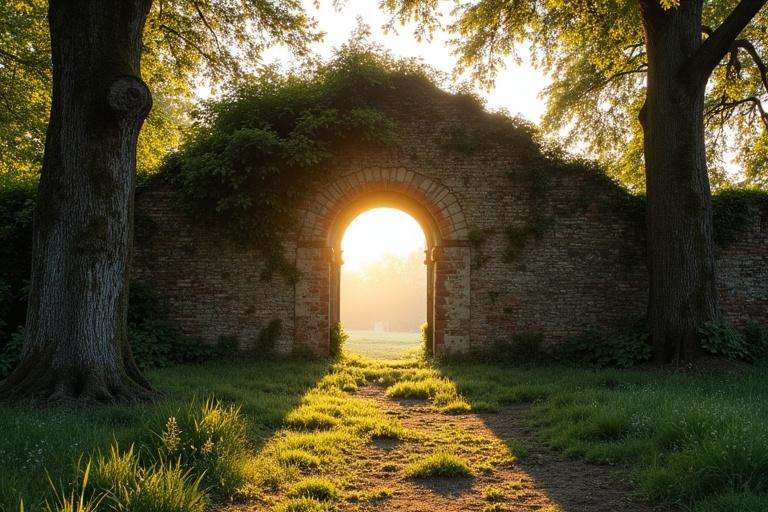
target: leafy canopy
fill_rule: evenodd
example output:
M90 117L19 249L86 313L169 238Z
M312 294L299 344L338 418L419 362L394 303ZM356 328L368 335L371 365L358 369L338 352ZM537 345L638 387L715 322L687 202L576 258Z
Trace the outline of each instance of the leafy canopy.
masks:
M332 158L343 145L386 144L395 142L391 123L375 104L381 92L390 89L399 77L425 77L426 71L409 61L397 61L358 39L338 50L334 58L308 72L282 75L268 69L220 99L207 102L196 115L197 127L178 152L170 156L161 174L170 178L193 214L200 220L216 224L234 239L255 241L272 266L291 275L291 267L283 257L278 235L296 227L296 208L319 183L333 178Z
M550 75L552 83L544 92L548 107L541 126L551 135L565 134L570 146L582 148L599 159L608 172L632 190L640 191L644 189L642 132L637 118L644 99L646 62L642 25L637 0L474 0L457 4L447 28L455 36L453 43L458 62L457 73L469 71L474 79L485 85L491 84L495 75L523 43L529 44L534 63ZM710 80L705 111L709 168L714 186L726 186L730 179L726 171L730 157L734 155L743 168L743 184L768 187L768 118L764 106L768 100L768 81L762 56L768 55L768 14L764 8L744 30L732 51L718 66ZM421 34L443 27L439 2L432 0L385 0L381 5L402 22L415 22ZM705 0L704 5L705 26L717 26L736 5L736 0ZM660 0L662 7L669 9L679 6L679 0Z
M147 20L143 42L142 75L153 93L153 108L141 132L138 148L138 170L141 175L153 171L167 152L180 144L196 88L203 82L213 87L241 79L250 70L241 63L257 63L264 49L273 45L284 45L301 58L309 55L309 45L321 36L298 0L271 0L255 2L248 0L154 0ZM50 41L47 17L47 2L43 0L13 0L0 3L0 186L21 180L36 182L41 165L50 105L51 77Z

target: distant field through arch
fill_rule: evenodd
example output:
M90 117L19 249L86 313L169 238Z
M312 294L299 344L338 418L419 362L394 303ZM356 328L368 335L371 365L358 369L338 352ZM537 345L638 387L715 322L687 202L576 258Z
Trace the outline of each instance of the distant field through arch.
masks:
M403 211L392 208L373 208L358 215L346 228L341 245L341 265L339 295L340 321L350 335L347 348L353 352L377 358L393 359L417 350L419 343L419 331L427 316L427 270L425 264L426 239L423 229L413 217Z

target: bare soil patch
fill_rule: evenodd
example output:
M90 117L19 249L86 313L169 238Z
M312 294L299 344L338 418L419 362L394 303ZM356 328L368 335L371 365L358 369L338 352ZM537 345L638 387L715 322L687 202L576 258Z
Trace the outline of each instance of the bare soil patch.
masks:
M539 511L548 507L565 512L645 512L654 508L631 498L632 491L621 468L568 459L545 447L527 427L523 419L530 406L508 407L498 413L471 414L447 416L436 411L424 401L388 399L381 388L368 386L359 390L357 394L375 400L382 410L397 417L404 426L422 435L421 440L375 443L367 446L353 459L359 467L358 478L351 482L350 489L389 488L393 493L390 498L377 502L358 504L352 510L403 511L481 511L493 503L485 497L489 486L501 492L498 510L519 511ZM450 478L406 479L400 473L400 469L416 456L424 455L443 449L458 452L476 466L483 466L485 461L494 459L506 441L525 448L525 454L513 461L501 462L486 471L476 471L473 478Z
M440 413L425 400L395 400L388 398L381 387L367 386L356 391L356 396L374 401L383 412L397 418L414 435L404 440L377 438L360 448L351 450L345 456L346 465L325 475L343 484L346 499L337 504L340 511L450 512L469 511L624 512L651 512L654 508L634 498L625 471L620 467L592 464L567 458L543 445L524 420L530 406L510 406L497 413L447 415ZM441 451L454 453L466 459L473 471L473 477L408 478L403 475L403 468L416 459ZM269 510L262 504L240 505L227 509L241 511ZM522 456L510 458L510 448Z

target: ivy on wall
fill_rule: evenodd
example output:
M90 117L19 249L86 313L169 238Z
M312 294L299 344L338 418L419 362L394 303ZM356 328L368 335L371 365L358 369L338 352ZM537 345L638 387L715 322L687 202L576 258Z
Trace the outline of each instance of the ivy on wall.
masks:
M375 99L394 87L397 80L407 76L429 82L426 70L406 61L399 61L365 47L360 43L352 43L339 51L333 60L320 66L311 74L285 76L272 72L266 72L250 83L240 86L222 99L207 103L197 115L197 129L184 146L166 161L162 175L172 181L185 207L197 220L217 226L234 239L253 242L266 259L269 271L278 270L287 278L296 278L295 270L285 257L279 242L282 234L297 227L297 208L319 185L332 181L334 173L331 163L339 149L348 145L388 145L396 142L393 124L375 105Z

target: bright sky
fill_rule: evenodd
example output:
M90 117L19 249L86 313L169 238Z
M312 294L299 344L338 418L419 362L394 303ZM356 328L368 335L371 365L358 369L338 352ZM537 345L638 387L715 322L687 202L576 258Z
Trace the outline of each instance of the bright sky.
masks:
M357 27L358 17L371 28L371 40L391 51L396 56L408 58L420 58L429 65L449 74L454 68L455 60L447 43L450 37L444 33L436 33L432 41L418 42L413 35L414 26L397 27L397 32L385 34L382 28L390 19L379 8L379 0L347 0L339 10L334 9L331 0L321 0L319 9L313 5L313 0L302 0L306 11L318 21L319 29L326 33L325 40L315 46L315 52L326 58L330 57L334 50L348 41ZM544 110L544 104L537 96L548 83L548 78L525 62L517 66L510 57L508 68L498 76L495 88L491 91L477 91L486 99L488 107L493 110L503 108L514 114L519 114L531 121L538 122ZM282 50L274 49L265 55L266 60L278 59L285 62L291 58ZM445 22L455 2L442 0ZM526 56L524 50L520 56Z
M415 250L423 250L425 246L425 237L420 225L409 215L399 210L388 208L375 208L362 213L350 224L345 233L342 242L343 271L358 271L367 264L380 259L384 254L389 253L403 258Z

